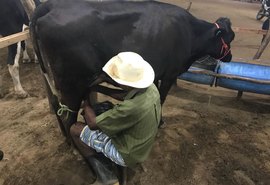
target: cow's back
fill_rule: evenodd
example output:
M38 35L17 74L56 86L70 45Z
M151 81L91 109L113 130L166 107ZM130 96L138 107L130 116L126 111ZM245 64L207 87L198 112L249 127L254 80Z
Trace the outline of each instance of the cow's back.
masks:
M0 34L4 36L21 31L22 27L23 24L29 25L28 24L29 21L26 13L20 1L20 0L0 0Z
M50 10L47 14L39 19L37 23L39 34L44 44L45 49L55 57L55 55L61 56L62 60L69 61L68 67L78 67L78 62L85 73L99 73L103 65L113 56L122 51L131 51L136 52L143 56L153 67L157 75L163 75L170 64L176 60L174 50L184 45L185 41L189 36L188 28L183 27L179 29L178 22L187 25L189 24L187 17L192 17L188 12L176 6L153 1L137 2L94 2L65 0L49 1L46 6ZM180 49L185 53L188 47L184 47ZM172 60L169 59L172 55Z

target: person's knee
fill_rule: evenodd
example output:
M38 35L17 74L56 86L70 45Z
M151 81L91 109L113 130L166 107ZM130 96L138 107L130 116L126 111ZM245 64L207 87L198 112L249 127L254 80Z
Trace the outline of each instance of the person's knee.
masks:
M72 138L78 138L80 136L81 132L85 126L86 125L80 122L77 122L73 124L70 128L70 133Z

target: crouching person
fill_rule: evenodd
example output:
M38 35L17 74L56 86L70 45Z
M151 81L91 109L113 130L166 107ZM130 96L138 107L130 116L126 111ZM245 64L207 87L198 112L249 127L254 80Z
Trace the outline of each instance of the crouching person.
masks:
M113 162L121 166L132 167L146 160L150 152L154 142L161 116L161 109L159 92L153 83L154 79L154 72L151 66L138 54L131 52L122 52L108 61L103 70L112 80L119 84L119 87L125 91L126 93L122 101L111 109L97 116L95 114L92 107L86 103L84 106L84 117L87 125L80 123L75 123L71 128L71 134L75 144L81 153L91 165L96 173L98 179L101 183L106 184L114 183L115 179L111 173L92 155L95 153L102 153Z

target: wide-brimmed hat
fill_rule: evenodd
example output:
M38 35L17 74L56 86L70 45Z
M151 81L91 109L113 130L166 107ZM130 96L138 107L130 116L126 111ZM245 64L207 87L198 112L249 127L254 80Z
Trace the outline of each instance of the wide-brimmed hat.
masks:
M120 84L136 88L145 88L149 86L153 83L154 79L155 76L154 71L150 64L143 59L139 54L132 52L122 52L117 55L111 58L106 64L103 68L103 71L107 73L113 80Z

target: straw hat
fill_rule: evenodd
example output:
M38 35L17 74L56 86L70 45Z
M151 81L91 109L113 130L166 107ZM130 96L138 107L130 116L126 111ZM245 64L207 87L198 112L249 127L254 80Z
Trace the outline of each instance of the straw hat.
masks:
M149 86L153 83L155 74L153 69L150 64L143 59L139 54L132 52L122 52L110 59L103 68L103 71L107 73L113 80L120 84L136 88L145 88Z

